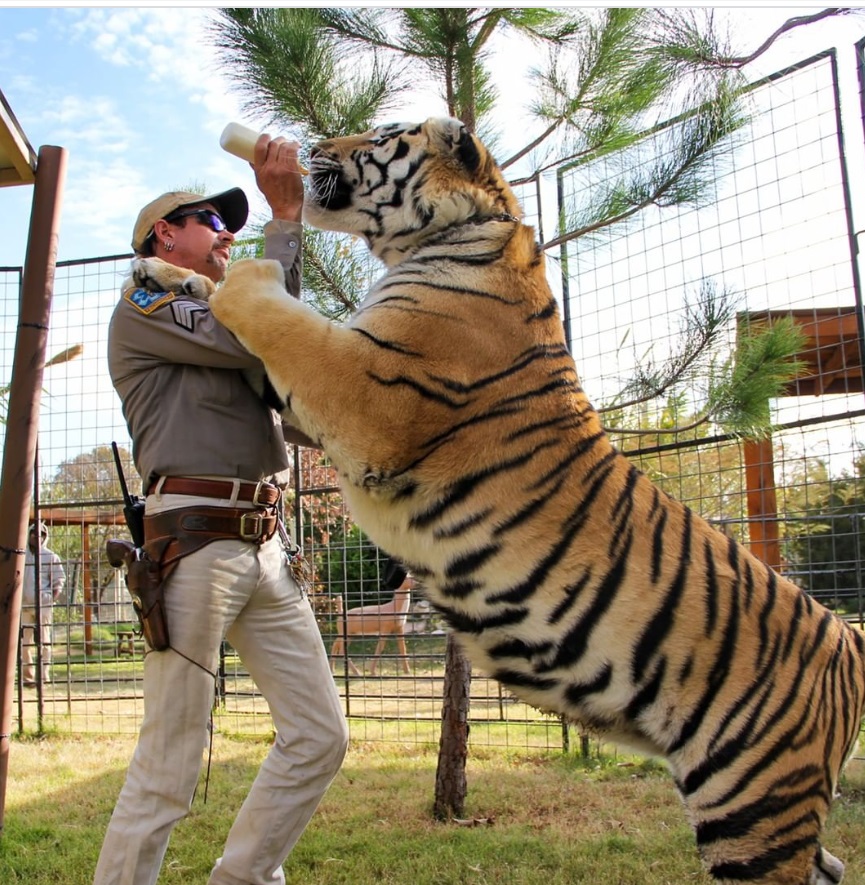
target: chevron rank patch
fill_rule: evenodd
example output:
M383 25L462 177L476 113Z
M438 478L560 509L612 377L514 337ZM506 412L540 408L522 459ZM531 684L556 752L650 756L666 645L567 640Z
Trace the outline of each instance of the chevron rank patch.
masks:
M149 314L165 303L174 300L175 296L174 292L150 292L146 290L133 288L126 291L123 297L139 311L144 314Z
M173 302L171 306L172 315L175 323L190 332L194 332L195 328L195 319L197 313L204 313L208 310L202 305L183 300Z

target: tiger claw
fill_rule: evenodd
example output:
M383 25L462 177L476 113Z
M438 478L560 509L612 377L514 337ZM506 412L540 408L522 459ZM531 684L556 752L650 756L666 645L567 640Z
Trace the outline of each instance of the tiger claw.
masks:
M215 292L216 288L213 282L208 278L199 274L194 274L183 281L181 288L184 293L189 296L201 300L206 300Z

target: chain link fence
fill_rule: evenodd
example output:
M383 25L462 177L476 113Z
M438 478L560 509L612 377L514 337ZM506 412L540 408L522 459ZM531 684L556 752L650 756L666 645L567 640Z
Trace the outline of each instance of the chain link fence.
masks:
M721 529L737 537L828 605L862 626L862 569L865 484L860 435L865 414L862 377L863 323L853 219L865 206L847 167L864 167L861 116L850 124L834 53L824 53L755 84L749 95L755 119L743 137L718 162L714 200L698 209L661 211L649 206L633 223L603 238L581 238L548 257L554 290L560 291L568 339L585 389L603 414L617 443L653 479ZM116 440L131 489L140 485L130 463L128 433L106 369L107 327L131 256L122 255L58 264L48 354L59 358L45 373L34 505L67 572L66 588L54 608L53 642L39 652L52 660L51 681L27 688L20 675L16 699L19 730L48 729L72 733L135 733L142 714L141 684L143 652L121 577L105 560L105 539L124 535L121 497L111 445ZM417 587L407 604L381 589L388 560L350 519L331 469L320 452L296 448L290 521L313 571L313 604L356 741L438 743L446 640L441 622ZM776 430L769 439L748 443L710 424L687 434L671 429L698 409L703 392L695 387L650 407L614 409L637 368L675 354L683 313L706 292L706 280L718 289L737 292L736 321L728 327L728 352L747 326L791 315L806 334L808 371L767 407ZM559 750L576 738L562 722L526 706L480 673L472 681L471 744L514 749ZM630 158L606 155L560 169L555 183L530 178L517 187L527 215L543 235L543 221L610 180ZM271 728L268 708L231 648L225 645L215 692L214 727L235 734L268 734ZM0 267L0 305L4 318L0 353L1 389L8 393L22 269ZM402 625L382 635L346 635L345 611L360 605L383 606L382 623Z

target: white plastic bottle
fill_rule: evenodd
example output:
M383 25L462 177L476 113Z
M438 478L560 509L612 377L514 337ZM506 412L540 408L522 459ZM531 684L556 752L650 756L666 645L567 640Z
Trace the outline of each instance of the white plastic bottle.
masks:
M220 137L220 146L226 151L249 162L254 162L254 147L261 133L235 122L230 122L225 128Z
M254 161L254 147L261 133L235 122L230 122L224 129L220 137L220 146L226 151L250 163ZM307 175L308 171L302 164L298 163L299 170L302 175Z

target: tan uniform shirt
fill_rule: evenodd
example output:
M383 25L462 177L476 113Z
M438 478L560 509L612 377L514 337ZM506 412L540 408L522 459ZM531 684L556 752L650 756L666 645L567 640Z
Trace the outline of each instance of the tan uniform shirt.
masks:
M280 417L262 401L245 380L241 370L262 371L262 366L212 314L207 302L180 294L147 292L133 287L124 292L110 320L108 339L108 363L112 382L122 401L122 408L133 443L133 458L145 488L160 475L217 475L255 481L267 478L284 484L288 479L288 460ZM272 221L265 225L265 257L279 260L285 269L287 289L296 297L300 291L302 231L299 223Z

